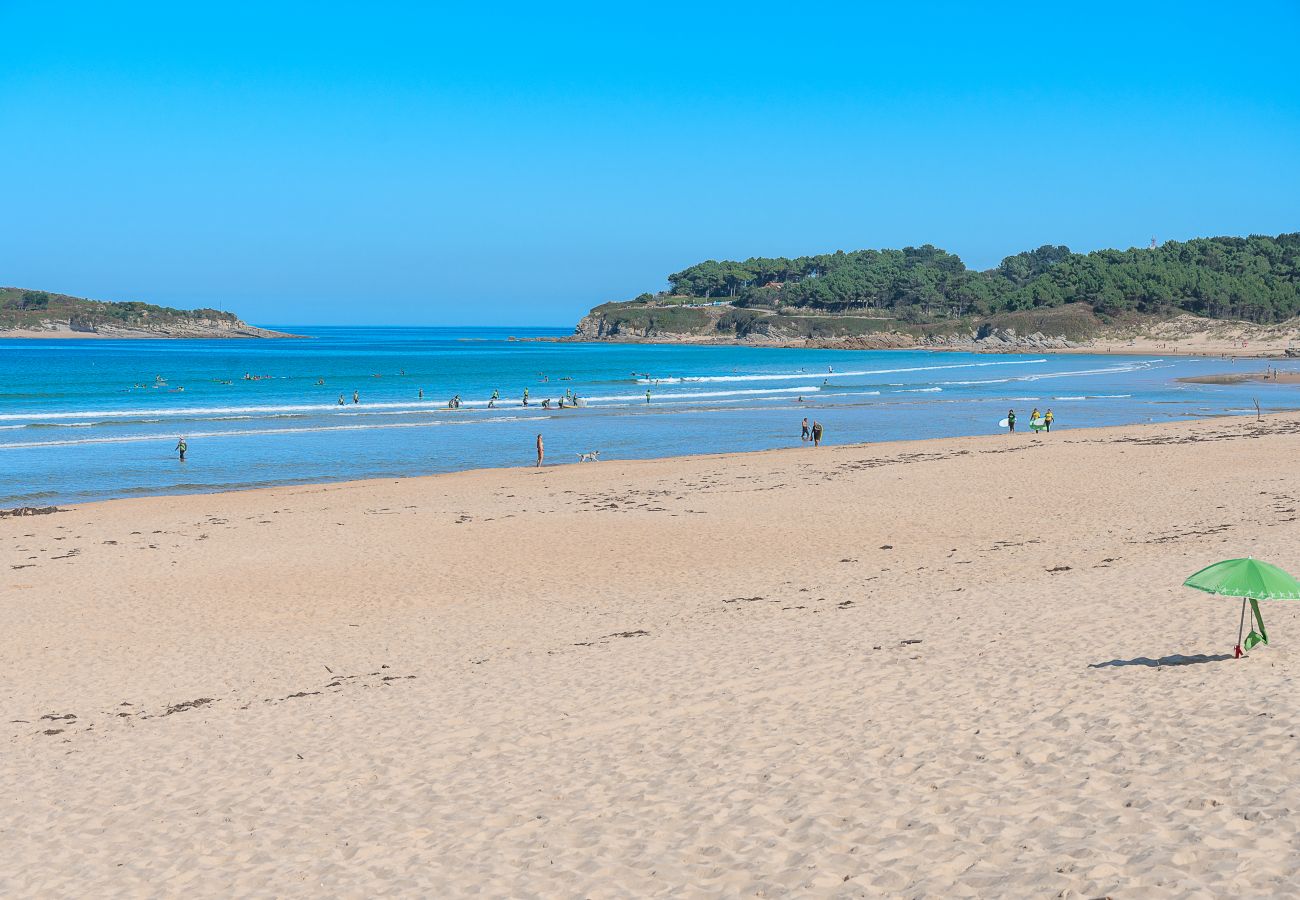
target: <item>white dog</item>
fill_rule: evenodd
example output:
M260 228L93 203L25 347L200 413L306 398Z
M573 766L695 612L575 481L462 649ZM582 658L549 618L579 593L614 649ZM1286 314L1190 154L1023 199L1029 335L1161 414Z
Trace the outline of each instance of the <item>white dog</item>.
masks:
M596 450L588 453L579 453L578 455L580 463L587 462L598 462L600 451Z

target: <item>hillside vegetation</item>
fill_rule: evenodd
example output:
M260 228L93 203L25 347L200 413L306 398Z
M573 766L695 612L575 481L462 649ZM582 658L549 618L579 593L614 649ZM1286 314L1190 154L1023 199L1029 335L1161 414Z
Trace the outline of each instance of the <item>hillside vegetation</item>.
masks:
M110 336L209 337L272 337L280 334L247 325L232 313L214 309L183 310L140 302L112 302L91 300L50 292L3 286L0 290L0 330L24 334L80 334Z
M904 320L921 320L937 316L990 315L998 312L1087 303L1104 317L1131 311L1156 315L1186 312L1212 318L1232 318L1261 323L1280 321L1300 314L1300 232L1276 236L1220 237L1168 243L1151 249L1103 250L1077 255L1064 246L1046 246L1005 258L998 267L985 271L968 270L959 257L930 245L892 250L862 250L790 258L752 258L741 262L708 260L667 276L672 295L704 299L726 297L740 307L806 307L843 313L853 310L888 311Z

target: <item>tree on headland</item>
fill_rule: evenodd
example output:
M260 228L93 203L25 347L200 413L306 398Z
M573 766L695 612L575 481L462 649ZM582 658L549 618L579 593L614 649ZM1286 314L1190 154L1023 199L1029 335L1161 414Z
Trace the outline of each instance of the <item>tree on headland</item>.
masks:
M793 258L753 258L742 261L708 260L669 275L668 280L673 295L707 299L726 297L739 306L807 309L842 314L860 311L912 319L929 319L1055 307L1071 303L1087 303L1105 317L1131 312L1162 314L1183 311L1214 318L1236 318L1265 323L1300 315L1300 232L1275 236L1216 237L1124 250L1107 249L1081 255L1062 245L1047 245L1005 258L998 267L985 271L969 271L959 257L934 246L829 253Z

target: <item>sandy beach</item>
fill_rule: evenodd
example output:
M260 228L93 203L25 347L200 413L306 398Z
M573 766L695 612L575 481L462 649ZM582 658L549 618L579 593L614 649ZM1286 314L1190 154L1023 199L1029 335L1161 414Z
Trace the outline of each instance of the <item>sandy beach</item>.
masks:
M1300 414L1128 427L553 467L89 504L44 516L0 519L0 702L5 754L0 762L0 896L547 896L1269 897L1300 894L1300 603L1264 605L1272 644L1234 662L1238 604L1179 587L1186 575L1218 559L1253 554L1300 573L1297 478Z

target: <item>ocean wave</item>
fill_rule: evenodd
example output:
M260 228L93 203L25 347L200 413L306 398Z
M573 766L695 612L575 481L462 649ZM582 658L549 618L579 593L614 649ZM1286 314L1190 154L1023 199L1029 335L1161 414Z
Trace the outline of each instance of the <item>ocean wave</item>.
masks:
M285 435L345 431L357 431L402 428L416 428L449 425L483 424L485 420L400 422L291 428L275 428L196 432L186 432L184 436L189 440L210 438L239 437L262 435ZM146 435L126 435L45 441L18 442L0 443L0 450L12 450L43 447L100 444L159 442L170 442L176 439L175 433L157 433ZM532 419L555 418L549 415L528 417Z
M707 383L712 382L738 382L768 380L786 380L810 377L825 378L838 378L911 372L947 370L979 367L1025 365L1047 363L1047 358L1030 360L996 361L866 370L829 371L824 373L805 371L742 375L677 376L660 378L637 378L637 384Z

